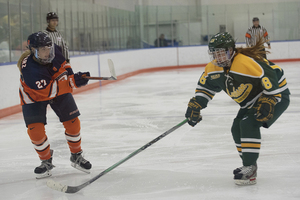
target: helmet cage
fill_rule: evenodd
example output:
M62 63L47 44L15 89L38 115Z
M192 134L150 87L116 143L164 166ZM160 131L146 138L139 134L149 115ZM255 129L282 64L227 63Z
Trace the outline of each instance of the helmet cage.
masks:
M34 54L35 58L39 60L42 64L47 64L51 63L55 56L55 52L54 45L50 45L52 46L47 46L39 47L34 49Z
M220 67L230 67L231 65L231 61L234 55L234 53L233 48L229 47L231 48L214 48L213 51L209 50L208 52L210 56L210 59L212 63L213 64Z

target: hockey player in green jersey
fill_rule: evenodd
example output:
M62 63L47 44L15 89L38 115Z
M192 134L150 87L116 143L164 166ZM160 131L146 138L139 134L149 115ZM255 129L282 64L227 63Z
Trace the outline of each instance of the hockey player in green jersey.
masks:
M211 39L208 46L211 57L211 62L207 64L198 82L195 95L190 101L185 115L190 125L194 126L203 119L200 114L200 110L205 108L209 101L213 99L214 95L222 90L226 92L234 101L240 105L240 109L232 125L231 132L238 152L242 160L243 166L233 170L234 180L237 185L249 185L256 184L257 170L257 160L259 156L261 141L260 127L269 128L287 108L289 104L289 96L290 94L284 74L283 70L277 65L263 58L265 52L261 50L263 42L262 38L255 46L247 48L236 48L234 39L228 32L215 34Z

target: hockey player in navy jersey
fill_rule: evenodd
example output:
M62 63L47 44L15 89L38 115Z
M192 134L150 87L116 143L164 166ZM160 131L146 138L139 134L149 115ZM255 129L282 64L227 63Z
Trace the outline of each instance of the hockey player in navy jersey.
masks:
M73 87L80 87L87 84L88 79L82 77L83 74L89 76L89 72L82 73L80 72L74 74L70 65L66 61L61 52L60 47L52 43L51 39L43 32L32 33L28 38L28 50L20 58L17 65L20 71L20 87L19 91L23 114L28 134L41 161L41 165L35 168L34 172L37 178L42 178L51 176L51 171L54 166L52 163L52 151L45 131L46 119L46 111L48 104L52 108L65 128L65 135L71 154L70 160L72 166L84 172L89 173L91 166L90 162L83 158L81 146L80 121L78 117L80 114L72 95Z
M260 127L269 128L280 116L287 108L289 104L289 97L290 93L287 84L284 72L280 67L264 58L265 51L262 50L264 41L261 37L255 46L247 48L236 48L234 40L230 34L226 32L214 35L209 42L209 53L211 56L211 61L206 67L199 80L194 97L190 101L185 115L190 125L194 126L203 119L200 114L200 110L204 109L217 92L224 91L237 103L240 105L240 109L233 123L231 130L236 147L239 154L242 159L243 166L234 170L234 180L237 185L250 185L256 183L257 171L257 160L259 155L261 144L261 140Z

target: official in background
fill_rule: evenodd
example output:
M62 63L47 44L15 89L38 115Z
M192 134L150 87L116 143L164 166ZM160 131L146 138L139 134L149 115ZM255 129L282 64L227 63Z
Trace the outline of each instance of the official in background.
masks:
M268 48L271 48L268 36L268 33L265 27L264 27L259 24L259 18L255 17L254 17L252 21L253 22L253 26L249 27L247 31L245 36L246 42L247 47L251 47L255 46L258 41L261 36L262 39L263 37L266 44L267 42ZM266 58L266 54L264 54L264 58ZM265 51L265 49L262 50Z
M62 35L56 28L58 25L58 15L54 12L48 12L46 18L48 25L48 26L44 32L45 33L51 38L52 42L61 47L62 51L62 53L68 63L70 62L69 53L68 47Z

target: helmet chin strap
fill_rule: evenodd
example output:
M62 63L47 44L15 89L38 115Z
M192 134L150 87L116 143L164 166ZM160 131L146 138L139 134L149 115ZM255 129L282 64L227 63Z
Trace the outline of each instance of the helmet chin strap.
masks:
M230 59L231 61L234 56L236 52L234 51L233 51L231 56Z
M35 50L35 54L34 54L37 59L39 59L38 54L38 52L36 48Z

